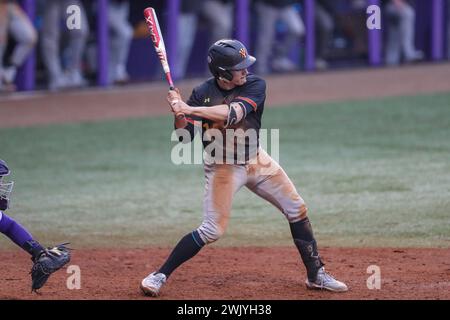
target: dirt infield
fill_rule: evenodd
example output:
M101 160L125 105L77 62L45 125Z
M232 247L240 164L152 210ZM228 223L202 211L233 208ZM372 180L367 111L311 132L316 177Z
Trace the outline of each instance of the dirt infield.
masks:
M450 71L450 62L441 64L421 65L398 68L362 69L350 71L340 71L321 73L272 76L267 77L267 107L276 106L334 101L353 100L393 96L450 91L450 82L448 78ZM97 89L50 94L45 92L39 93L26 93L8 96L0 96L0 128L29 126L84 121L98 121L110 119L135 118L168 114L169 112L165 97L167 93L167 86L162 83L152 83L107 90ZM179 83L179 86L186 99L194 86L199 84L201 80L192 80Z
M180 300L189 299L201 300L206 299L228 300L233 299L243 300L252 299L285 299L289 300L318 299L450 299L450 251L446 249L420 249L322 248L321 253L328 269L337 277L349 286L349 292L339 294L327 292L306 290L304 283L305 272L295 247L256 248L252 247L230 248L221 248L212 246L204 249L198 255L178 269L169 280L160 299ZM62 270L52 276L48 283L41 291L40 295L30 294L30 281L28 273L30 264L28 257L19 250L0 252L2 275L0 279L0 299L152 299L143 296L138 288L141 279L161 264L169 253L169 249L150 248L146 249L99 249L74 251L71 264L80 266L81 273L81 290L67 290L66 283L69 274ZM369 276L366 269L372 265L379 265L381 273L381 289L369 290L366 283Z

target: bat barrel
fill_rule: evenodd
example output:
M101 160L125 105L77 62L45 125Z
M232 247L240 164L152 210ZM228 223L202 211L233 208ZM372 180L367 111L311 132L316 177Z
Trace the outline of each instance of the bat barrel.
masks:
M144 9L144 17L150 33L151 39L153 43L159 59L161 63L164 70L167 81L169 85L169 90L176 90L172 79L165 49L164 41L161 32L158 20L155 11L152 7L147 7L149 8ZM181 119L185 118L185 114L181 113L176 115L177 119Z

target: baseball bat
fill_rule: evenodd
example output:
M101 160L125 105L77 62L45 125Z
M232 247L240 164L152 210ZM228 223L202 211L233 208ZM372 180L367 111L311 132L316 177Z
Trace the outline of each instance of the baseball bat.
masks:
M166 79L169 85L169 90L174 90L175 88L174 84L172 79L165 46L163 37L160 28L158 20L154 8L149 7L144 10L144 14L145 20L149 30L151 39L153 43L155 49L164 71ZM185 117L184 113L180 113L175 116L179 119L181 119Z

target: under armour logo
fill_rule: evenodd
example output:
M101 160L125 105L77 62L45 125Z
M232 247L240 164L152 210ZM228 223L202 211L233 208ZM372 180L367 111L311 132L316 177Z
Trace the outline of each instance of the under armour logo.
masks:
M204 101L204 103L210 103L210 98L205 98Z

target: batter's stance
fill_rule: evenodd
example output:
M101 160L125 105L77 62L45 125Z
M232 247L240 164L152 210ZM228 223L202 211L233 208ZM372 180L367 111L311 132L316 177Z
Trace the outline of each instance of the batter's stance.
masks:
M311 225L307 216L307 207L289 178L281 167L259 146L258 135L248 135L247 139L232 139L235 143L226 145L226 138L218 139L217 132L222 132L225 138L225 130L233 130L237 136L253 131L259 133L266 94L266 85L263 79L248 73L247 69L257 60L248 54L243 44L236 40L220 40L211 46L208 53L208 65L213 77L194 89L188 101L184 103L178 91L169 91L168 100L174 114L185 113L185 118L175 117L175 129L184 128L188 133L188 141L192 140L197 128L197 120L201 123L205 151L212 150L205 159L204 164L206 182L203 208L204 220L197 229L183 237L176 246L166 261L160 268L143 279L140 286L145 295L158 296L162 286L175 269L198 253L202 247L217 240L223 235L228 223L233 196L241 187L245 186L255 193L275 206L284 214L289 223L292 236L307 271L306 287L312 289L324 289L336 292L348 291L348 287L325 272L324 265L319 255ZM218 141L223 149L211 148L211 144ZM186 142L186 135L179 135L181 141Z

